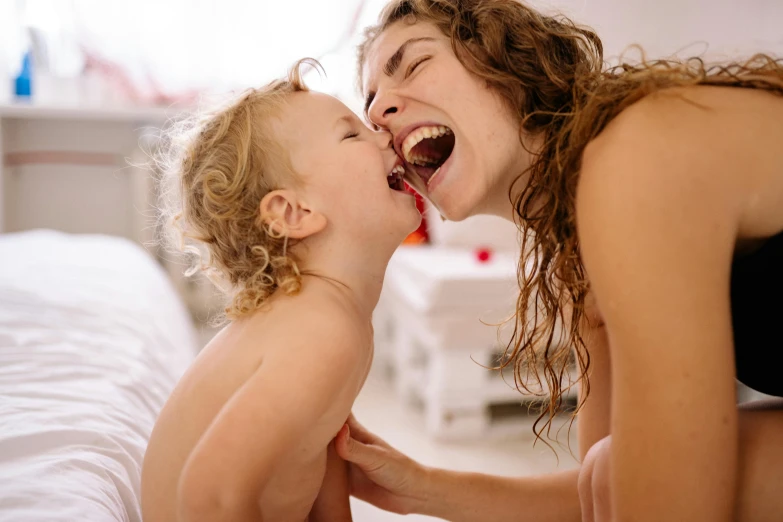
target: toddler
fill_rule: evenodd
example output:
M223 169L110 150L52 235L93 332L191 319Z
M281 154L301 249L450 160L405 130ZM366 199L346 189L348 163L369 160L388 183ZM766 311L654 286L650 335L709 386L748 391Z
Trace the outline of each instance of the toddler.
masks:
M145 522L351 521L346 465L334 452L332 440L344 424L370 368L373 350L371 316L378 299L387 263L397 246L421 221L413 196L403 190L403 164L395 153L388 133L369 130L346 106L333 97L308 90L301 78L301 61L293 67L287 78L244 93L228 106L201 119L192 129L175 137L167 177L174 180L168 198L176 204L169 214L186 250L199 253L197 268L206 271L228 295L227 325L201 352L168 399L154 428L145 457L142 476L142 508Z

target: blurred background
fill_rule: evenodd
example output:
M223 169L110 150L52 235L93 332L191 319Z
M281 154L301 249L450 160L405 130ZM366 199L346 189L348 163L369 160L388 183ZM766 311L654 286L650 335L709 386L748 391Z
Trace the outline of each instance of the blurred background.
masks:
M202 346L215 333L207 321L217 305L212 288L201 279L185 280L181 262L155 247L156 187L147 162L156 151L160 128L208 99L279 78L296 59L307 56L321 60L327 76L308 75L310 88L333 94L359 113L362 103L355 89L355 50L363 28L374 23L385 0L294 0L282 3L264 0L0 0L0 234L45 228L75 234L102 234L124 237L146 247L161 263L190 312ZM356 405L357 418L399 448L427 464L521 476L577 465L565 447L554 446L559 458L543 444L534 446L528 402L513 389L513 378L480 367L494 363L505 344L504 330L480 322L499 323L514 309L518 239L515 227L499 219L482 217L459 223L443 222L427 208L425 225L408 239L392 261L376 319L376 359L371 377ZM651 58L700 56L708 60L738 59L759 51L783 55L783 3L779 0L536 0L529 3L594 27L603 39L607 61L615 63L631 44L640 44ZM392 520L397 518L357 502L357 520ZM563 415L560 445L575 441L575 429L568 431L568 415Z

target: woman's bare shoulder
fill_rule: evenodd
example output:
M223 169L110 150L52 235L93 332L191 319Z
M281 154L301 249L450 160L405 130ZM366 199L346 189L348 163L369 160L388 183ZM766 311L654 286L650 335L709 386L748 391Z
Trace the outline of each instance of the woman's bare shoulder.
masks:
M730 156L743 161L753 157L759 157L759 152L768 149L769 154L780 155L774 144L779 144L783 138L783 95L756 89L703 86L691 86L666 89L650 94L622 111L586 149L585 156L586 162L599 151L611 150L614 146L626 146L635 141L642 140L677 150L684 150L691 154L708 153L713 157Z
M783 142L783 96L766 91L718 87L688 87L669 89L647 96L618 115L586 149L582 161L582 181L608 186L617 186L618 178L651 185L664 184L688 191L721 192L727 196L724 201L733 201L740 207L737 225L741 235L765 235L781 229L783 220L783 151L778 145Z
M783 132L780 122L783 117L783 95L761 90L707 86L692 86L665 89L648 95L621 112L587 148L586 157L595 152L634 139L644 139L689 148L702 146L710 148L732 139L736 147L738 141L756 148L765 141L779 140ZM770 134L766 140L755 132L748 133L752 129ZM754 134L755 141L750 141L750 134Z

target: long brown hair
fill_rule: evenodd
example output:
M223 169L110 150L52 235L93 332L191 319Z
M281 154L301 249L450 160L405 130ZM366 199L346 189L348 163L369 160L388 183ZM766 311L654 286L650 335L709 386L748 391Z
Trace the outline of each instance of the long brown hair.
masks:
M548 387L549 399L533 429L538 437L550 428L553 415L563 407L563 391L572 385L567 369L571 360L575 359L583 389L577 411L589 393L588 371L591 360L581 333L587 321L584 301L590 289L582 262L575 222L575 196L582 155L586 145L621 111L652 92L676 86L711 85L767 89L783 95L783 63L760 53L746 62L709 66L696 57L685 61L645 61L608 68L604 65L602 41L593 30L577 25L564 16L547 16L515 0L392 0L381 13L378 24L367 29L358 53L360 81L367 53L375 38L393 23L430 22L450 38L453 51L465 68L501 95L520 120L520 142L525 134L540 137L542 145L527 173L527 184L509 192L521 233L522 252L518 270L520 290L515 317L513 337L499 363L500 367L513 364L516 387L541 396Z

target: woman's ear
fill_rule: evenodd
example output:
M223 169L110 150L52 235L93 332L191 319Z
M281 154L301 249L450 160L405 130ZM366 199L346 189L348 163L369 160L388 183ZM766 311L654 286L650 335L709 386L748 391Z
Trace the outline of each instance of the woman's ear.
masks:
M298 195L292 190L275 190L265 195L260 204L260 212L262 223L267 226L276 234L295 239L303 239L319 232L325 228L327 220L323 214L313 209L305 202L299 199Z

